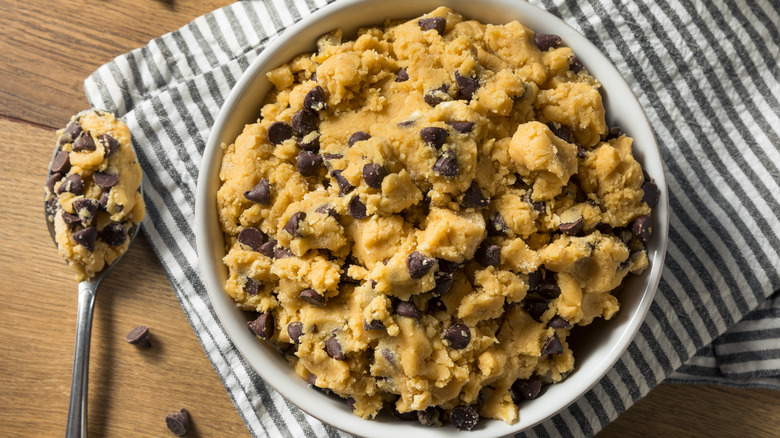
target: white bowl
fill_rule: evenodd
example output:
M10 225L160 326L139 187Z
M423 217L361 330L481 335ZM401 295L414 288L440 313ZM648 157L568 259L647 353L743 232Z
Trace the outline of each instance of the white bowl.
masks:
M212 305L230 338L260 376L283 396L309 414L346 432L368 437L394 437L405 436L446 437L455 432L455 427L427 428L415 422L404 422L385 415L373 420L364 420L352 414L344 401L327 396L309 387L277 352L250 333L246 327L247 318L223 289L228 271L220 260L226 254L215 207L222 153L221 144L231 144L246 124L256 122L265 95L272 87L266 78L266 72L287 62L300 53L315 51L317 37L341 27L346 37L354 36L359 26L381 25L386 18L414 18L444 4L467 17L485 23L501 24L516 20L537 32L557 34L574 52L594 77L600 80L609 126L617 125L634 138L634 154L655 181L661 194L653 213L654 231L648 246L649 269L642 275L628 279L619 297L621 309L613 319L574 330L571 339L576 362L574 372L564 381L547 387L539 398L522 404L517 424L509 425L497 420L481 420L474 430L463 435L471 437L495 437L516 433L548 419L575 401L600 380L622 355L637 332L650 306L662 272L669 223L667 193L661 157L651 128L643 110L630 88L611 62L588 40L555 16L526 2L514 0L343 0L325 7L293 26L267 47L249 67L232 91L214 125L203 156L198 184L196 206L196 236L201 268Z

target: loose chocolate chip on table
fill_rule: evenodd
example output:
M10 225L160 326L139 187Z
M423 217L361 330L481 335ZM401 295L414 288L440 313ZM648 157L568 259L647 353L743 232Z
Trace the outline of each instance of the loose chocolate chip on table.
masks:
M69 152L65 151L58 151L52 161L51 166L51 172L58 173L67 173L71 166L69 159Z
M356 143L358 142L367 140L371 138L371 135L363 131L358 131L352 134L351 134L349 138L348 139L348 146L351 147Z
M492 266L496 267L500 265L501 257L501 248L499 245L491 244L485 242L479 247L475 253L474 258L475 260L485 267Z
M547 354L559 354L563 352L563 347L558 337L557 333L556 333L546 341L542 349L541 353L542 355Z
M303 150L296 156L296 165L299 172L302 176L309 177L315 175L320 166L323 164L322 156L308 151Z
M421 411L417 411L417 418L420 423L428 427L442 427L444 424L444 411L440 407L436 406L431 406Z
M399 300L394 307L394 312L398 315L404 317L414 318L416 319L420 317L420 313L412 301L407 301Z
M479 416L473 407L466 405L461 405L454 408L453 409L450 414L450 421L458 430L471 430L478 422Z
M278 145L281 144L288 139L292 138L294 134L292 127L288 124L282 121L272 122L267 131L267 137L270 143L274 145Z
M449 88L449 84L444 84L440 87L429 91L424 94L423 99L429 106L434 107L443 102L452 99L447 92Z
M647 243L648 240L652 232L652 221L650 215L644 215L635 219L631 227L631 231L638 240L643 243Z
M464 323L459 323L451 326L442 333L441 337L448 342L450 347L458 350L467 347L471 339L471 334L469 329Z
M583 218L581 217L576 220L577 221L566 223L562 223L559 225L559 229L563 234L570 235L575 235L581 232L583 228L584 222Z
M250 248L255 251L260 252L263 245L266 241L266 237L264 233L258 229L254 227L246 227L238 234L238 242L249 247Z
M78 137L83 131L81 126L78 121L73 121L68 124L59 140L60 144L70 143Z
M427 256L417 251L413 251L407 257L407 268L412 279L420 279L433 267L436 262L436 259Z
M88 151L96 151L96 146L92 137L90 131L86 130L73 144L71 149L75 152Z
M75 232L72 236L75 241L79 244L85 247L89 252L94 252L95 248L95 244L97 236L97 231L95 227L89 227L82 230Z
M248 321L247 325L249 329L252 333L265 339L270 339L274 332L274 327L275 323L273 317L270 313L261 313L258 318L253 321Z
M570 59L569 69L575 73L579 73L584 67L584 66L579 58L573 55Z
M343 170L334 170L329 174L335 178L338 185L340 189L340 194L343 195L349 194L353 189L354 191L355 186L351 185L347 179L342 175Z
M266 178L262 178L251 190L245 192L244 195L245 198L253 202L263 205L270 205L271 199L269 182Z
M75 173L66 177L62 182L57 190L58 194L69 192L75 195L82 195L84 187L83 181L80 175Z
M461 76L456 70L455 75L456 83L459 88L458 95L458 99L471 100L475 92L479 89L480 85L479 78L477 77L467 77Z
M320 135L315 133L314 135L308 135L304 138L300 138L297 143L297 144L300 149L316 153L319 151L320 145Z
M546 51L551 48L560 44L561 38L557 35L552 34L536 33L534 39L537 46L541 51Z
M542 383L541 379L538 375L534 375L527 379L519 379L513 383L511 389L514 402L518 403L523 400L531 400L536 398L540 395Z
M248 295L253 296L258 294L260 290L260 284L252 278L246 277L243 289Z
M376 163L369 163L364 166L362 171L364 180L369 187L377 189L381 189L382 182L389 173L387 169L381 165Z
M659 191L656 184L653 182L646 179L642 186L643 195L642 201L646 203L651 208L655 206L659 198Z
M328 106L324 90L321 86L318 85L313 88L305 95L303 103L304 107L314 111L318 111L327 110Z
M147 326L143 325L140 325L131 330L126 336L126 342L135 345L143 347L150 347L151 345L149 338L150 338L150 332Z
M342 348L336 337L330 337L325 343L325 348L327 355L335 360L342 361L346 359L346 355L343 352Z
M270 240L263 244L258 250L258 252L270 258L274 258L274 252L277 242L275 239L268 239Z
M493 215L487 227L488 235L495 236L502 236L508 233L509 229L502 215L497 211Z
M441 35L444 33L446 25L446 19L441 17L431 17L429 18L423 18L418 20L418 24L423 31L435 30Z
M363 326L364 330L369 331L381 330L385 328L385 327L384 323L380 320L373 320L369 322L369 321L364 320L364 322Z
M111 174L97 171L92 174L93 181L101 188L104 189L109 189L114 186L119 182L119 175Z
M464 194L460 204L462 208L480 208L488 206L490 201L488 198L485 198L478 184L475 179L471 184Z
M365 204L362 202L358 196L354 196L350 201L347 207L348 212L353 218L358 219L363 219L367 217L367 212Z
M299 321L295 321L288 324L287 329L288 335L293 342L293 343L298 344L300 343L300 337L303 333L303 323Z
M319 121L318 114L310 109L305 108L298 111L292 116L291 123L294 132L300 136L304 136L309 133L318 129L319 125Z
M542 297L548 300L552 300L556 298L561 294L561 290L553 274L549 272L547 276L534 290Z
M571 143L573 140L573 135L569 127L566 126L566 125L554 123L550 123L547 125L554 134L565 141Z
M273 252L273 257L276 259L281 259L285 258L294 257L294 253L289 249L281 246L275 246Z
M446 129L439 127L427 127L420 130L420 136L425 143L432 147L436 149L440 149L445 142L448 136L448 133Z
M445 177L456 177L459 173L459 165L457 158L453 150L448 150L439 158L432 168L434 172Z
M109 198L109 191L103 191L98 202L98 205L99 209L105 211L107 208L107 206Z
M452 286L454 278L452 273L443 271L439 271L434 274L435 283L435 287L431 292L437 296L441 296L449 292Z
M428 313L442 311L446 311L446 307L442 300L438 297L433 297L428 301L426 310Z
M450 126L456 131L462 133L468 133L472 131L475 122L467 121L450 121L446 124Z
M306 212L297 212L293 214L284 227L283 230L287 231L292 237L301 237L299 226L300 221L304 220L306 217Z
M541 316L548 310L549 306L549 301L540 298L528 297L523 301L523 307L526 312L537 322L541 322Z
M100 235L100 239L109 245L115 247L120 246L126 242L127 238L127 231L125 227L120 223L116 222L112 222L107 225L101 230Z
M557 314L556 316L551 319L548 324L548 327L555 329L567 329L572 327L572 325L566 320Z
M63 210L61 214L63 220L68 227L71 228L75 227L77 225L81 224L81 218L76 214L69 213Z
M326 301L324 296L320 294L311 288L307 288L302 290L299 294L299 298L304 301L317 307L323 307Z
M108 134L98 134L98 139L104 147L105 153L105 157L107 158L111 156L115 153L120 149L120 144L115 138Z
M180 436L187 434L188 424L188 412L186 409L182 408L180 412L175 413L167 415L166 420L166 425L175 435Z
M402 68L397 71L396 76L397 76L395 81L398 82L404 82L408 80L409 78L408 73L406 68Z

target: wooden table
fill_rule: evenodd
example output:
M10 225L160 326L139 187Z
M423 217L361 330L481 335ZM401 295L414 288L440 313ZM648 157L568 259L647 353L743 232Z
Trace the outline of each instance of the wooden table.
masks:
M69 268L61 261L49 237L42 210L43 183L55 140L55 130L66 123L71 115L88 107L82 88L83 79L99 66L118 55L145 44L149 39L180 27L200 15L230 2L226 0L187 1L169 0L58 0L0 0L0 157L0 303L0 435L7 437L61 436L66 422L75 325L76 286ZM103 283L97 301L93 331L89 395L89 430L92 436L169 436L164 416L185 406L191 413L191 431L188 436L248 436L247 431L189 325L148 242L142 235L122 262ZM661 385L600 433L599 437L652 436L725 436L776 437L780 428L780 392L690 385ZM133 327L143 324L151 328L154 347L145 351L126 343L124 337Z

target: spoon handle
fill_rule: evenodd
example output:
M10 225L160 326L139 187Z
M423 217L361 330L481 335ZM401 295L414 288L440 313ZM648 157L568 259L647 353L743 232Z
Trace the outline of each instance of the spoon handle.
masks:
M70 401L66 433L66 438L87 437L87 405L90 341L94 306L98 282L82 281L79 285L76 337L72 375Z

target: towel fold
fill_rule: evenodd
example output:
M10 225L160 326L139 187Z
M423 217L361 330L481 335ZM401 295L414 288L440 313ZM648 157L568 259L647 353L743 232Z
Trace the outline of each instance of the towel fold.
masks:
M776 58L780 50L780 3L769 0L751 2L672 0L649 0L627 3L616 0L532 0L581 32L611 59L637 95L655 131L666 167L671 215L668 255L658 294L636 339L612 370L574 405L524 434L530 436L592 436L662 381L715 383L780 389L780 292L780 244L780 72ZM268 387L244 360L219 325L199 273L194 234L194 196L201 155L211 127L232 86L261 51L287 27L330 2L316 0L238 2L208 14L102 66L85 81L85 91L92 106L115 112L129 125L145 175L144 186L148 211L143 227L194 330L252 436L332 436L344 434L301 412Z

